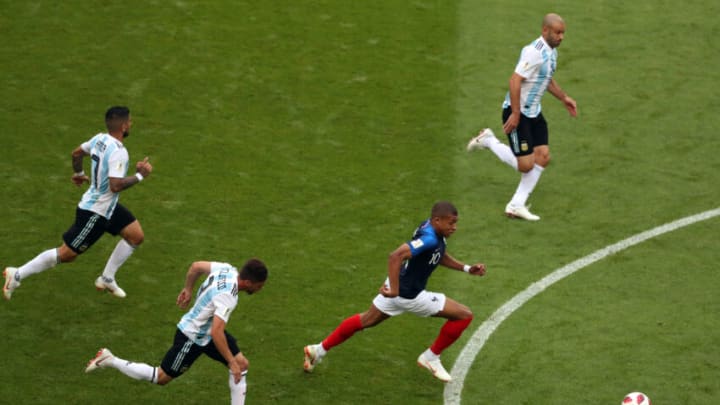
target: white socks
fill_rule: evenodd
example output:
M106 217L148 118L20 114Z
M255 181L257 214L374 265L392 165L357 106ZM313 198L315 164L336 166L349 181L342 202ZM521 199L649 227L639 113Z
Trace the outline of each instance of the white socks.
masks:
M518 169L517 159L513 153L509 146L501 142L493 136L494 137L488 137L487 142L487 147L503 162L507 164L516 170Z
M115 357L108 363L111 367L115 368L124 374L136 380L148 381L153 383L157 383L158 376L158 372L157 368L151 366L143 363L135 363Z
M321 343L317 344L316 347L316 353L319 358L320 358L324 357L327 353L327 349L326 351L321 341Z
M33 259L19 268L16 277L21 280L31 275L36 274L51 268L58 264L58 254L56 248L52 248L41 253Z
M539 180L544 168L536 164L535 164L532 170L526 173L522 173L520 182L510 202L510 204L517 207L524 206Z
M53 267L59 263L57 248L52 248L43 252L22 266L18 268L17 277L22 280L30 276L44 271ZM136 248L123 239L121 239L116 246L107 263L102 275L113 280L118 269L132 254Z
M245 400L246 396L247 386L246 382L247 378L247 371L242 373L242 378L239 383L235 384L234 379L232 372L229 373L229 385L231 396L231 405L244 405Z
M427 360L431 360L430 361L439 359L440 356L439 355L434 353L429 347L424 353L423 351L423 355Z
M114 357L108 362L108 366L115 368L127 376L137 380L148 381L156 384L158 377L158 368L142 363L135 363ZM229 385L231 397L231 405L244 405L246 396L247 386L247 371L242 373L242 377L239 383L235 384L233 374L229 372Z
M521 179L516 191L509 203L514 206L525 206L528 199L537 184L544 168L536 163L532 169L526 173L521 173ZM517 159L508 145L504 144L494 137L487 137L486 145L500 160L510 166L517 171L518 167Z
M102 275L103 277L114 280L116 273L119 268L133 253L136 247L128 243L125 239L121 239L117 244L107 263Z

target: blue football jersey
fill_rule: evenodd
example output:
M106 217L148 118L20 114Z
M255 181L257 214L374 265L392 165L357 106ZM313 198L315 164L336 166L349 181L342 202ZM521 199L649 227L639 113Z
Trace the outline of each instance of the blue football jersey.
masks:
M421 224L415 231L412 239L407 243L411 251L412 257L403 264L400 273L400 278L399 295L404 298L415 298L419 293L425 289L428 279L440 262L445 253L446 245L446 241L445 237L438 235L435 231L428 219Z

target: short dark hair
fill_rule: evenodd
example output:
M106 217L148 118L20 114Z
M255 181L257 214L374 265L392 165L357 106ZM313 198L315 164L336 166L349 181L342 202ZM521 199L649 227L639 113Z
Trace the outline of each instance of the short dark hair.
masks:
M240 279L244 280L248 280L254 282L262 282L266 281L268 275L268 271L265 265L261 260L255 258L251 258L245 263L241 269L240 274Z
M439 201L434 204L431 211L431 217L444 217L452 215L457 217L458 212L455 206L451 203L447 201Z
M128 107L122 106L113 106L107 110L105 116L105 120L106 126L109 131L114 131L118 129L122 123L128 120L130 115L130 111Z

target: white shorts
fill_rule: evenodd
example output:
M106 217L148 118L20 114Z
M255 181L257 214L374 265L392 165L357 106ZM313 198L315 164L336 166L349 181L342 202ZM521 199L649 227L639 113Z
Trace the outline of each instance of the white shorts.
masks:
M427 317L435 315L443 309L446 301L446 297L443 293L439 293L423 290L415 298L410 299L399 297L389 298L379 294L374 298L373 303L380 311L390 316L396 316L408 312L423 317Z

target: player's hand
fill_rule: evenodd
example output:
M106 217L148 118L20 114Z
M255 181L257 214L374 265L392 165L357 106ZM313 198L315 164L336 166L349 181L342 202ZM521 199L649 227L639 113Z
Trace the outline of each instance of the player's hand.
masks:
M183 288L183 289L179 294L177 298L176 304L181 308L183 309L187 308L192 299L192 293L189 289Z
M513 112L508 118L503 125L503 130L505 134L509 134L511 133L518 127L520 119L520 115L519 113L515 113Z
M572 117L576 117L577 115L577 104L575 100L568 96L565 96L564 100L563 98L563 103L564 103L569 113Z
M388 285L383 284L378 292L385 297L389 298L393 298L398 296L400 293L396 291L392 291Z
M72 182L77 186L79 187L80 186L84 183L87 182L89 183L89 177L86 175L77 176L79 175L73 175L71 178Z
M241 353L243 352L239 352L235 357L239 366L240 366L240 370L243 372L247 371L249 366L249 362L246 357Z
M240 353L236 356L232 361L227 364L233 376L234 382L237 385L241 380L243 371L247 370L248 363L246 358ZM242 356L242 362L236 360L238 356Z
M145 157L144 160L136 163L136 172L140 173L143 177L145 177L149 176L153 169L152 165L149 162L149 157Z
M481 263L477 263L472 265L469 271L469 274L478 276L482 276L486 274L486 269L485 265Z

